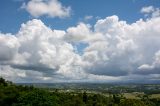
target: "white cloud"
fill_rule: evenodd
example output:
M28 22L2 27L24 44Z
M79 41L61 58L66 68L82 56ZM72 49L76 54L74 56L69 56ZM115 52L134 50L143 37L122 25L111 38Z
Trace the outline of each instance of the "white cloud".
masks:
M24 2L21 8L27 9L25 10L28 11L32 16L37 17L43 16L43 15L51 17L61 17L59 18L69 17L70 15L71 7L66 7L62 6L62 4L57 0L30 0L26 5Z
M88 15L84 17L84 19L85 21L90 20L94 17L90 15Z
M53 30L45 25L41 20L34 19L22 24L20 29L16 35L6 34L0 34L0 68L1 76L8 76L7 78L11 77L15 81L17 81L15 77L25 80L31 79L35 81L37 80L44 81L93 81L96 79L98 81L104 80L113 81L131 81L141 79L139 80L144 81L144 78L147 80L155 79L156 80L159 75L160 65L160 25L160 17L152 17L146 20L141 19L129 25L126 21L119 20L118 16L114 15L101 19L97 20L96 24L92 26L84 23L80 23L76 26L70 27L66 30ZM85 43L86 44L81 55L76 52L77 47L73 44L77 44ZM148 75L148 77L142 77L142 74ZM34 73L35 78L30 74Z
M158 8L156 8L152 6L147 6L145 7L144 7L141 9L141 13L144 13L146 17L147 16L148 18L148 16L155 17L159 17L160 15L160 9Z
M83 41L87 39L90 35L90 25L87 24L87 25L83 23L79 23L79 25L75 27L69 27L67 30L67 32L65 36L67 37L65 39L69 40L67 41L76 42Z
M159 33L160 33L158 29L159 29L160 18L159 17L155 18L155 17L151 19L146 21L140 20L132 24L128 24L124 21L119 21L118 17L116 16L113 16L109 17L105 18L107 19L102 19L98 20L95 26L95 31L91 31L95 33L90 36L90 40L95 34L96 38L100 38L101 37L101 39L97 41L89 42L89 46L85 48L84 53L82 57L83 61L87 63L85 67L86 72L91 73L97 75L121 76L128 76L126 75L137 73L138 69L139 66L145 62L150 63L148 62L152 62L152 59L154 55L154 53L160 50L159 44L160 38ZM150 72L152 73L147 73L150 74L156 73L154 72ZM154 41L154 43L152 42L150 41Z
M22 24L22 26L20 30L17 35L18 38L21 45L20 44L19 50L19 54L24 56L26 56L22 54L28 54L27 57L24 57L27 63L21 64L21 60L15 67L20 68L24 68L29 70L31 69L39 71L43 71L47 70L52 73L59 71L60 67L67 64L69 60L74 61L72 60L78 56L74 53L73 47L72 45L64 41L61 37L63 37L65 33L66 32L56 30L54 31L47 27L39 20L33 19L35 20L29 21L25 24ZM20 64L20 66L17 65Z
M76 73L77 75L81 73L83 74L83 71L79 70L75 70L77 66L81 61L80 57L78 54L74 53L74 49L72 45L64 40L65 31L57 30L53 30L48 27L44 25L44 23L39 20L35 19L34 19L30 21L29 20L26 24L22 24L20 29L16 36L12 35L7 38L8 35L1 35L0 38L2 38L0 44L1 42L0 48L4 49L0 53L0 59L3 63L6 60L10 59L9 63L5 63L5 65L9 65L11 70L16 70L14 69L20 70L37 71L35 72L43 73L40 77L44 76L49 77L55 75L59 75L63 76L63 75L67 78L69 78L75 76L75 78L77 78ZM14 44L18 44L17 43L20 45L14 47L13 43ZM16 53L12 53L15 51L16 49Z
M160 50L156 52L154 58L154 60L151 65L147 64L144 64L139 67L138 66L139 72L139 73L144 74L160 74L160 70L159 72L160 68Z
M0 62L3 61L8 61L13 59L13 58L17 53L19 45L19 42L18 42L16 37L14 35L8 34L4 34L0 33Z
M142 13L150 13L154 11L154 7L152 6L146 6L148 7L143 7L141 10Z

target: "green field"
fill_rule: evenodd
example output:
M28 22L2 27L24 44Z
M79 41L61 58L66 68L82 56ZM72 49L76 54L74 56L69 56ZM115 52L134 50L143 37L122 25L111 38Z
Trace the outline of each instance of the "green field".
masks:
M153 94L149 96L151 97L149 98L160 98L160 94Z

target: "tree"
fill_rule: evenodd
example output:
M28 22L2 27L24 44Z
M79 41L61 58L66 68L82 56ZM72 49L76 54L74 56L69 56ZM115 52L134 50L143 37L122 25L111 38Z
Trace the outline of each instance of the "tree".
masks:
M83 101L86 105L87 101L87 93L85 91L83 94Z
M115 104L119 104L120 102L120 97L117 95L113 94L113 100Z
M42 90L37 89L29 92L27 92L21 93L19 97L18 98L18 103L14 104L14 106L58 106L56 99L56 98L53 94L51 97L50 93Z
M7 86L7 82L4 80L6 79L0 78L0 85Z

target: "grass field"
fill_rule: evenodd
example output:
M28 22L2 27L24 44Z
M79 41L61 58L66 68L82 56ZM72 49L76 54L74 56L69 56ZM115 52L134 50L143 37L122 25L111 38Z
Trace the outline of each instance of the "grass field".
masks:
M124 93L123 96L129 99L141 99L144 95L144 93L142 92L135 92L131 93Z
M153 94L149 97L152 98L160 98L160 94Z

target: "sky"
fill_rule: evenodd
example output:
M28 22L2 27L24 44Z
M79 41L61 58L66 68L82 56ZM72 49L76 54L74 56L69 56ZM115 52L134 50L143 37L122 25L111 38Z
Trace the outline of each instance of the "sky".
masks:
M84 1L78 0L1 0L0 5L0 76L8 80L18 83L39 83L76 82L85 82L108 83L160 83L160 7L160 0L88 0Z

